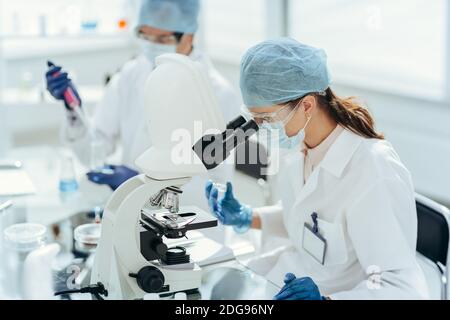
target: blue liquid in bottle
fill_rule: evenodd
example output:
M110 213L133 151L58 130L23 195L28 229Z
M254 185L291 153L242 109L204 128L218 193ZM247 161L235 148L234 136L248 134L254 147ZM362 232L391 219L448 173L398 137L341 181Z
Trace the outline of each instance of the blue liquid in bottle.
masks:
M76 180L75 179L71 179L69 180L60 180L59 183L59 188L60 192L65 192L63 193L69 192L73 192L78 190L78 184Z
M65 154L61 162L61 171L59 181L59 189L61 194L66 194L74 192L78 190L78 184L76 178L73 159L70 154Z

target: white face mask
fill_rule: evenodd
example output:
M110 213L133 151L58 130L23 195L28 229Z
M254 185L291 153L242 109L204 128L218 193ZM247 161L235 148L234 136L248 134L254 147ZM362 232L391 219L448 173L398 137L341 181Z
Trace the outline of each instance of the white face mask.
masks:
M174 44L163 44L147 41L143 40L145 41L142 41L142 47L143 53L149 61L153 64L155 63L155 58L160 55L167 53L176 53L176 45Z

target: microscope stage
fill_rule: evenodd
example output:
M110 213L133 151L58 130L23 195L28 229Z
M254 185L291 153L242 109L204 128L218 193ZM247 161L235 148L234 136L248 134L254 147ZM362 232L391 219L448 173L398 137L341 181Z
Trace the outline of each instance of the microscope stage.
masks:
M194 206L181 206L178 213L172 213L165 209L158 208L153 210L151 206L146 206L142 209L141 218L145 223L156 224L162 227L170 229L184 229L184 231L208 228L214 227L218 225L217 220L210 214Z

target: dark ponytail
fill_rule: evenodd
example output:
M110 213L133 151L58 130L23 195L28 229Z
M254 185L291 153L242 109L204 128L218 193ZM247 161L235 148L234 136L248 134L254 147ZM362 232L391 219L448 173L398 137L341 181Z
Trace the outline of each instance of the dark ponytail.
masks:
M376 131L374 121L368 110L356 101L354 97L339 98L330 88L327 88L324 96L316 95L320 106L340 125L345 128L363 137L368 138L384 139L384 135Z

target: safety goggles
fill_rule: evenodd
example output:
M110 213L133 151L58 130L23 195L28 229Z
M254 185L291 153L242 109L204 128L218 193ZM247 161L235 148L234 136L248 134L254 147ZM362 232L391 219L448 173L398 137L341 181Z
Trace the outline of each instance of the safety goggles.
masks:
M292 104L288 103L284 105L278 110L274 112L266 113L261 113L251 112L244 104L241 108L242 115L248 119L253 119L259 126L264 123L268 124L280 122L284 125L288 123L298 109L302 102L305 97L311 95L315 95L326 96L326 91L319 91L317 92L313 92L303 95L300 99L296 106L292 109Z
M265 123L266 124L272 124L280 122L285 125L291 120L295 113L301 105L302 100L301 99L293 109L290 103L281 106L281 108L274 112L263 113L257 112L251 112L244 104L241 108L241 114L248 119L252 119L260 126Z
M180 41L183 35L183 33L179 32L174 32L173 34L167 35L151 35L140 32L138 35L139 38L145 40L156 43L165 44L178 44Z

